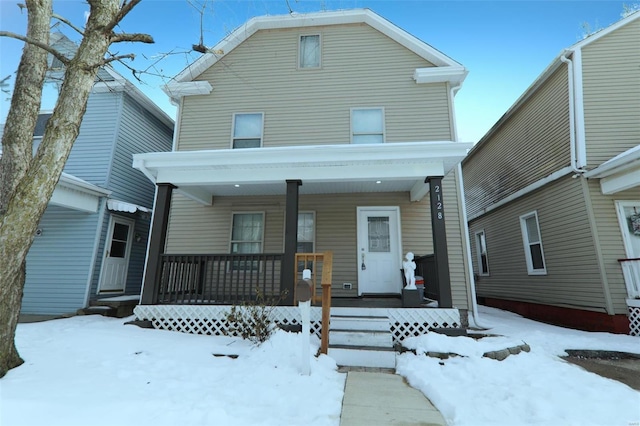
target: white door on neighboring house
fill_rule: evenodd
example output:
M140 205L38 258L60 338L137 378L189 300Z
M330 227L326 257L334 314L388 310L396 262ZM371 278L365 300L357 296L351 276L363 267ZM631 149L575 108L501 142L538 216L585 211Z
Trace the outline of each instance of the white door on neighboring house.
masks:
M99 292L124 292L125 288L133 234L135 221L117 216L111 216L108 230L100 279Z
M616 208L625 248L626 260L620 262L623 269L628 295L628 297L635 297L640 296L640 260L635 260L640 258L640 201L616 201Z
M399 207L394 206L390 207L357 207L358 268L358 294L400 294L402 287L402 281L400 272L402 257L400 238Z

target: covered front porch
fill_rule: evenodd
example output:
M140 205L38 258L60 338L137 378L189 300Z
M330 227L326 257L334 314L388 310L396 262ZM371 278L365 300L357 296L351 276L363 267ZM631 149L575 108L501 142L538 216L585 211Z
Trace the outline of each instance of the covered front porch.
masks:
M429 271L419 272L430 277L429 282L441 308L452 307L452 296L445 223L445 195L441 180L465 155L469 145L451 142L417 142L374 145L346 145L310 146L138 154L134 156L134 166L145 173L158 187L141 304L227 305L256 299L256 288L265 296L283 296L282 305L294 305L294 285L299 278L300 262L295 258L298 247L298 217L300 198L329 194L358 198L367 194L384 193L406 194L407 202L418 202L429 193L434 194L423 214L430 217L430 229L419 229L420 236L412 236L430 242L433 253L416 253L431 255ZM260 198L266 196L283 197L283 252L252 253L165 253L172 195L175 191L203 206L217 206L220 200ZM377 266L375 258L367 252L366 262L358 256L348 267L358 271ZM325 242L322 250L331 250L346 243L337 241L333 244ZM400 246L392 248L394 256L401 258L403 252ZM394 279L401 283L400 268L393 269ZM359 300L369 295L359 290Z

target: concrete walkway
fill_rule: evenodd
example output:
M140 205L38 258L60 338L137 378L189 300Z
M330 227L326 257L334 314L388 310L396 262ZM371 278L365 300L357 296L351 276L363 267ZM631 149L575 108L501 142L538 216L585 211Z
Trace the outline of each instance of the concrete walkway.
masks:
M375 372L348 371L342 407L341 426L409 425L434 426L445 426L446 422L441 414L421 392L411 387L405 382L403 377L395 374Z

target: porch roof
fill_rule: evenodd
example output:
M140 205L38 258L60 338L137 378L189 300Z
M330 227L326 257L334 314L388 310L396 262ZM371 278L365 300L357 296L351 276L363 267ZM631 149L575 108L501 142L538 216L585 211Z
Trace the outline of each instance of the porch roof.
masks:
M410 192L413 202L422 199L429 190L424 178L431 176L444 176L464 158L472 144L448 141L425 142L388 143L376 145L358 145L348 144L236 149L142 153L133 155L133 167L140 170L154 183L168 183L177 187L177 191L203 204L210 205L214 196L282 195L286 193L286 180L301 180L300 194L346 193L365 192Z
M640 144L612 158L584 174L588 178L595 178L600 179L601 190L603 194L612 194L632 188L637 187L640 181Z

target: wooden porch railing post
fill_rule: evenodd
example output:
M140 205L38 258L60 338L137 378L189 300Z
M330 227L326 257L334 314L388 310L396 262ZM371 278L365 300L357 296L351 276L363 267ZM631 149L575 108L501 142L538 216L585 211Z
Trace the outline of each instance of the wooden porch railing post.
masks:
M321 353L326 354L328 353L329 334L330 318L331 298L332 268L332 263L333 255L332 251L326 251L323 256L323 270L321 283L322 289L322 312L321 335Z

